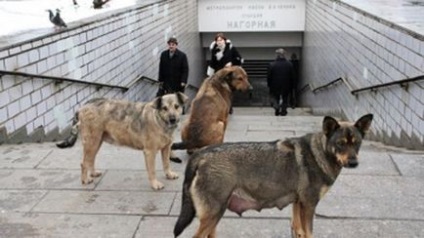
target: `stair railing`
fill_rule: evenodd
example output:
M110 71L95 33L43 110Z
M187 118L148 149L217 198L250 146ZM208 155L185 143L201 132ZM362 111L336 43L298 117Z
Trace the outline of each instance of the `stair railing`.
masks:
M313 93L317 93L317 92L333 85L339 82L343 82L348 88L351 94L357 96L360 92L367 91L376 91L380 88L382 88L395 85L399 85L403 88L408 89L408 83L424 80L424 75L420 75L412 78L410 78L394 81L387 83L378 84L361 88L357 89L354 89L345 77L341 77L331 81L330 82L320 86L316 87L314 87L311 83L307 84L300 88L298 92L301 93L307 89L309 88Z
M377 89L394 85L399 85L407 90L408 88L408 83L417 81L424 80L424 75L420 75L412 78L410 78L394 81L388 83L384 83L367 87L364 87L359 89L351 90L352 95L356 95L361 92L369 90L372 91L377 91Z
M154 83L158 83L157 81L148 77L144 76L140 76L136 78L127 85L129 86L123 86L107 84L86 81L69 78L63 77L51 76L35 74L25 73L24 72L8 71L0 70L0 78L5 75L20 76L30 78L37 78L53 80L55 81L55 84L59 84L65 82L69 82L90 85L95 86L97 90L98 90L104 87L107 88L120 89L123 93L129 90L130 86L131 87L139 81L142 80L146 80L150 81Z

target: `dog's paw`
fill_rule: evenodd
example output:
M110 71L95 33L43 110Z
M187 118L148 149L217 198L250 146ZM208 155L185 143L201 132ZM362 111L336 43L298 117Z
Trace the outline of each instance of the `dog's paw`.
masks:
M90 175L93 177L98 177L102 175L102 173L100 172L95 172Z
M301 229L298 231L296 231L293 227L291 230L291 234L292 238L306 238L306 236L303 230Z
M86 184L85 185L92 183L94 181L93 178L90 177L90 178L81 179L82 184Z
M151 185L154 190L160 190L164 188L164 184L158 181L159 180L155 180L151 182Z
M171 171L167 173L166 174L167 179L174 180L172 179L177 179L179 177L177 173Z

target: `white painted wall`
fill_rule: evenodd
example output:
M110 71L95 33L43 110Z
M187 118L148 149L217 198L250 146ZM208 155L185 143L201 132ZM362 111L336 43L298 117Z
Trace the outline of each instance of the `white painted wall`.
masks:
M190 67L189 84L198 85L203 78L203 72L201 64L203 57L200 47L200 40L197 30L197 6L195 0L158 1L145 7L132 6L121 11L90 22L28 41L15 43L11 46L0 49L0 70L14 71L53 76L64 77L93 82L123 86L127 86L136 78L143 75L157 80L160 51L167 49L166 40L174 34L179 39L179 48L187 53ZM80 105L94 97L123 98L136 101L144 101L153 99L157 89L144 82L134 86L125 94L118 89L109 89L103 88L98 91L95 87L82 84L66 83L55 85L52 81L44 79L31 79L20 77L2 76L0 83L0 129L6 130L8 136L23 132L30 135L36 130L42 128L46 134L56 134L66 127Z
M303 81L300 85L312 84L316 86L320 86L340 77L346 77L354 88L359 88L424 75L424 36L407 30L394 24L374 17L339 1L316 0L307 2L306 9L306 26L303 50ZM340 84L314 94L308 90L302 96L302 105L312 107L316 113L323 114L334 113L353 120L366 113L373 113L375 117L372 127L374 138L389 144L408 147L423 148L424 140L424 80L414 83L410 83L407 90L399 86L392 86L373 92L368 91L361 93L356 97L352 95L344 84Z

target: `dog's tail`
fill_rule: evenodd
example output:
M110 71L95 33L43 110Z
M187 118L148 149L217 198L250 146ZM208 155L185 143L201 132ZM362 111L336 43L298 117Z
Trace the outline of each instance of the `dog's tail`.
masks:
M185 178L183 183L182 204L180 214L174 228L174 237L178 237L183 231L193 220L196 214L196 212L193 201L191 196L190 189L197 170L197 164L194 157L192 158L187 166L185 173Z
M61 142L60 142L55 145L59 148L66 148L71 147L75 144L78 137L78 120L79 122L78 115L78 111L73 118L71 133L70 136Z
M177 143L173 143L171 147L172 150L182 150L187 149L187 143L185 142L179 142Z

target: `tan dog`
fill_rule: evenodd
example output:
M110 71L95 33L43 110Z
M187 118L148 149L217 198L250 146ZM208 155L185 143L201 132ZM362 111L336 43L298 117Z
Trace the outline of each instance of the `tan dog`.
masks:
M190 154L193 149L199 148L213 144L218 144L223 142L224 136L228 121L228 116L231 104L232 92L236 90L245 91L252 88L248 80L248 77L244 69L238 66L232 66L223 68L204 81L192 102L189 115L182 128L181 133L182 142L173 144L172 149L186 149ZM171 161L180 162L180 160L173 155Z
M83 149L83 156L81 166L81 180L84 185L93 182L93 177L101 176L100 172L95 171L95 157L103 141L114 144L130 147L136 149L143 150L149 180L153 189L158 190L164 188L164 185L156 179L155 170L155 158L158 151L161 151L162 157L163 169L168 179L177 179L179 176L170 169L169 161L174 130L176 129L182 113L182 107L189 98L180 92L175 94L170 94L155 98L153 101L145 103L139 102L134 103L121 100L99 99L93 99L89 101L77 112L73 121L73 127L71 135L64 141L56 145L60 148L72 147L76 143L79 128L82 137Z

